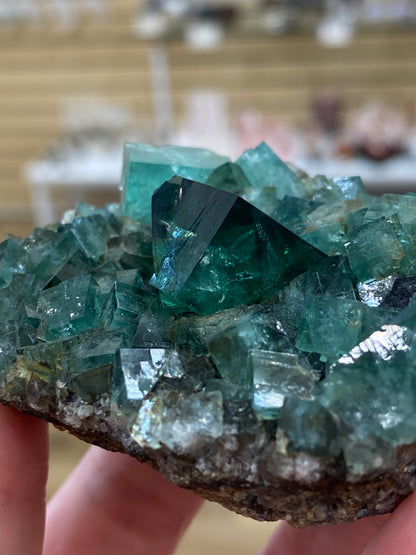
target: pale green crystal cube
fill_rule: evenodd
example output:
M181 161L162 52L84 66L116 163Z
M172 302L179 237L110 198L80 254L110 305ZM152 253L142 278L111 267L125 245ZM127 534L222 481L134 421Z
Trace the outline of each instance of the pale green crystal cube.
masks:
M160 147L155 147L151 145L131 143L125 143L123 171L121 180L123 213L127 216L147 224L151 224L151 198L154 191L161 185L175 175L179 175L186 178L204 182L215 168L229 161L229 158L215 154L208 150L197 148L174 146L169 145Z

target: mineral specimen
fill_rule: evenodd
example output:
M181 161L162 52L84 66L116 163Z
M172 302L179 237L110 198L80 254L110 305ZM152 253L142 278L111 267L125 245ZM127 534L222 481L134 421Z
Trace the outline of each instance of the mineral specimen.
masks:
M26 239L10 237L0 245L0 401L46 419L92 443L128 453L158 469L171 481L254 519L286 519L297 526L346 521L390 511L416 486L416 194L368 196L359 177L310 177L285 165L265 143L245 153L235 162L200 149L126 144L122 201L101 209L81 203L60 222L33 231Z

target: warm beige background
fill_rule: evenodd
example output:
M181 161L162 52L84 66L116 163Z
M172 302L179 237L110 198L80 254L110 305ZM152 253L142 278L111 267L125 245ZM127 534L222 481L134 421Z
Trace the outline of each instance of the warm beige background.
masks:
M235 514L214 503L206 502L191 525L176 551L176 555L254 555L264 545L276 526L274 523L261 523ZM50 474L47 491L49 497L53 494L84 453L88 446L83 442L65 432L61 432L50 426L50 448L51 452L50 465Z
M149 63L150 43L138 39L133 33L132 18L139 4L139 0L107 0L112 15L104 22L85 21L82 25L69 32L62 33L49 26L37 29L21 28L0 33L0 221L29 221L31 216L28 188L22 176L22 164L43 152L62 132L60 114L65 101L74 97L97 96L131 109L139 122L147 123L153 119L153 109ZM172 98L176 124L180 121L185 99L191 90L210 88L219 89L226 94L231 114L235 114L245 107L254 107L264 114L303 124L308 120L311 100L314 94L329 87L344 95L347 110L359 106L371 98L377 98L394 106L414 106L416 95L416 34L413 27L403 27L386 31L379 28L358 31L354 41L346 48L327 49L318 44L312 31L280 37L231 35L218 49L198 54L179 40L170 42L166 46L171 73Z

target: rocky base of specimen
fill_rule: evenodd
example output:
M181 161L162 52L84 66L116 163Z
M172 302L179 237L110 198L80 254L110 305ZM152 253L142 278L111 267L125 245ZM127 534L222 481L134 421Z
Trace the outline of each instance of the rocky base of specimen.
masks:
M125 452L162 472L170 481L247 516L261 520L285 519L297 526L342 522L391 511L416 485L416 194L367 196L360 178L310 178L286 166L264 143L242 155L236 163L199 149L126 145L122 203L100 209L82 203L55 224L34 231L25 239L10 237L0 245L0 401L47 420L87 441L113 451Z
M66 406L65 415L56 413L50 408L47 412L43 412L27 403L24 399L1 400L18 410L47 420L62 430L66 430L85 441L111 451L126 453L148 464L161 473L171 482L208 500L216 502L235 512L260 521L272 521L283 519L297 527L354 521L360 518L391 512L416 486L416 444L399 448L397 452L397 467L387 472L364 476L353 482L347 482L340 467L337 474L329 473L325 465L303 455L289 456L276 453L274 441L264 446L260 456L252 452L257 447L251 443L247 453L237 451L233 454L229 447L220 442L210 448L216 454L203 452L199 454L199 458L178 457L167 449L154 451L139 448L116 422L106 415L108 409L101 403L97 406L88 406L80 399L74 399L71 407ZM209 461L211 456L216 458L218 466ZM243 463L246 458L255 468ZM74 414L82 415L77 423Z

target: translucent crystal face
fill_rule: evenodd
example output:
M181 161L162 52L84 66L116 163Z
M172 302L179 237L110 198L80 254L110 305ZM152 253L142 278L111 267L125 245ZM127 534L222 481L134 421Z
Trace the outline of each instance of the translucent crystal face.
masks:
M288 167L264 144L244 153L236 162L199 149L128 144L126 148L122 204L100 209L81 203L65 222L35 230L26 240L11 237L0 245L0 355L1 397L6 400L25 398L28 406L65 423L98 431L92 416L99 414L104 431L116 425L124 444L152 452L172 452L182 457L210 452L211 469L221 464L215 457L216 447L223 449L250 474L264 468L279 475L291 468L320 468L321 463L334 464L352 480L365 473L394 466L396 447L416 441L416 362L415 351L416 313L416 195L367 196L359 178L309 178ZM287 462L281 466L263 462L263 454Z
M189 310L201 314L209 314L238 305L258 303L276 295L278 291L292 279L325 258L324 254L236 195L199 183L177 178L162 185L153 195L153 249L155 272L150 283L168 296L171 305L187 306Z

